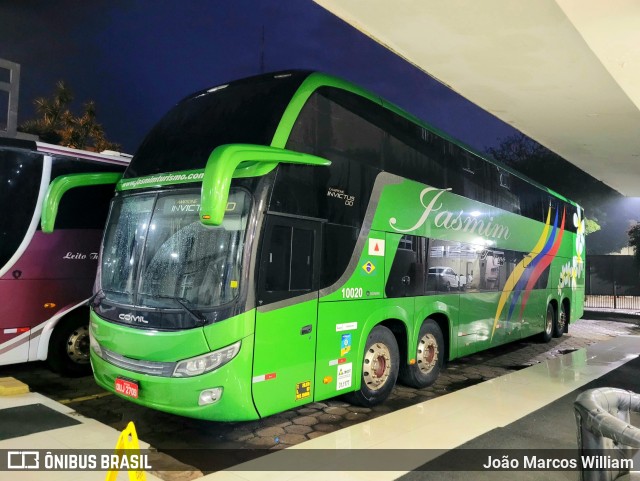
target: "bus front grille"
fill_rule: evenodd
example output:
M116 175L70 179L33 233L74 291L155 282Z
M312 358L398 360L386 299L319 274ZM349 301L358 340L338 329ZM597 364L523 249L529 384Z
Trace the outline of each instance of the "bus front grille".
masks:
M172 377L176 364L175 362L163 362L139 360L126 357L101 347L102 353L102 358L109 363L121 368L138 373L157 376L168 377Z

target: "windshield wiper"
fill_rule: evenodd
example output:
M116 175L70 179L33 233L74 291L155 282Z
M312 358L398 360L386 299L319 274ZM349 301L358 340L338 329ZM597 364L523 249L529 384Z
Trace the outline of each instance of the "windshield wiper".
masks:
M206 320L205 319L202 313L194 309L190 308L187 304L187 300L183 298L171 298L179 304L196 322L200 324L204 324Z
M98 307L100 306L101 302L106 296L103 290L101 289L100 289L94 293L88 301L87 303L89 306Z

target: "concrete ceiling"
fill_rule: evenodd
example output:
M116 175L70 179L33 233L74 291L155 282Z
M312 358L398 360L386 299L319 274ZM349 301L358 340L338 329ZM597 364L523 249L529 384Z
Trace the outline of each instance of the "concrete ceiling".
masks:
M319 4L482 108L511 125L626 196L640 196L640 0L395 0L313 0Z

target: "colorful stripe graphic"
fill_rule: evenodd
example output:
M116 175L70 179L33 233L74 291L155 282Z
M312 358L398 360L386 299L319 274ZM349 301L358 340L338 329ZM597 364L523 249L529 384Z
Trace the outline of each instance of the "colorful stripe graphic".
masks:
M555 257L559 249L562 239L564 231L565 219L566 212L564 210L559 231L557 235L555 235L556 229L554 224L554 232L547 242L543 251L534 261L531 266L532 272L523 294L519 317L520 322L523 318L524 310L532 289L536 282ZM556 224L557 222L557 211L556 213ZM555 242L553 239L555 236Z
M491 335L492 340L498 325L500 317L509 297L513 293L507 316L507 323L511 318L518 301L522 295L522 300L520 304L520 320L522 320L524 310L532 289L539 278L550 264L557 253L563 236L566 212L563 213L560 227L558 229L558 211L556 210L553 229L550 225L551 215L551 207L549 207L545 226L538 240L530 253L517 264L507 280L498 304Z

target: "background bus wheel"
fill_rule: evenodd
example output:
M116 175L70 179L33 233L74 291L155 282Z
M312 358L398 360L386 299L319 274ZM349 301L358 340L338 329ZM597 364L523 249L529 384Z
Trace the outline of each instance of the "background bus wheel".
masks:
M88 316L83 316L78 313L73 316L62 320L55 328L50 340L47 360L53 370L65 376L83 376L91 373L91 368L89 360L89 345Z
M421 388L429 386L435 382L438 377L443 364L444 356L444 345L443 336L440 328L435 321L428 319L422 325L419 333L416 354L416 363L412 365L403 364L400 369L400 379L402 383L415 388Z
M540 335L540 341L547 343L552 339L556 323L556 315L554 307L550 304L548 304L546 313L544 331Z
M564 334L565 330L569 317L568 308L566 303L562 303L559 311L558 319L554 324L553 337L560 337Z
M396 340L392 333L388 328L379 325L372 330L367 339L364 354L360 389L346 395L347 401L353 404L370 407L382 403L392 391L398 375L399 361L399 352Z

